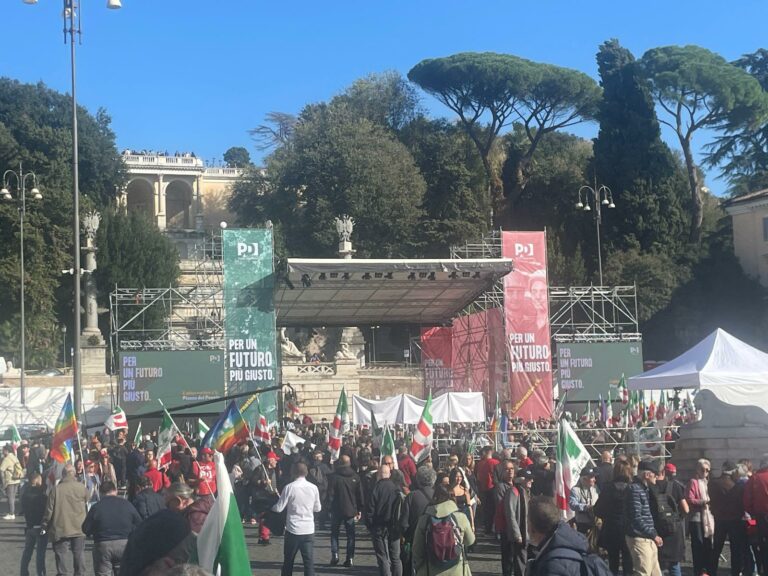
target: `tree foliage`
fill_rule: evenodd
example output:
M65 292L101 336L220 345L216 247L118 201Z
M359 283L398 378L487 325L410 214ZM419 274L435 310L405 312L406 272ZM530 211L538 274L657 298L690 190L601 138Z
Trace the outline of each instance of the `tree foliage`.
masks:
M691 199L690 240L697 243L702 239L703 204L701 179L693 157L692 140L695 133L702 128L731 132L755 127L768 113L768 99L758 81L743 70L727 62L720 56L698 46L668 46L649 50L643 55L640 68L649 83L653 97L665 115L660 121L670 127L677 135L685 160Z
M490 157L494 142L503 127L515 119L524 127L529 146L519 158L515 171L516 178L513 189L507 191L511 204L515 203L527 183L529 169L537 146L545 134L570 126L593 116L600 94L599 86L588 76L581 72L548 64L537 63L511 55L490 53L460 53L448 57L424 60L411 69L407 77L432 95L457 114L463 127L477 147L483 162L488 180L490 200L498 213L502 206L503 184L494 170Z
M685 173L677 159L661 139L661 133L647 81L638 73L638 66L632 54L616 40L610 40L601 45L597 58L603 93L598 114L600 125L599 133L594 142L593 168L587 182L609 186L617 208L609 211L603 224L606 246L609 251L637 247L643 250L661 250L674 255L683 243L687 218L688 196Z
M231 168L246 168L252 164L251 161L250 155L246 148L242 147L231 147L223 154L223 159L227 166Z

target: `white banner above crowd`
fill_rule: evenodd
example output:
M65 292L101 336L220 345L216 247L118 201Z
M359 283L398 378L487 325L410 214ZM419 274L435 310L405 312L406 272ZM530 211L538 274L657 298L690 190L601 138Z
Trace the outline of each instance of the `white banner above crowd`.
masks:
M354 425L371 425L371 412L379 426L401 424L417 424L427 400L422 400L410 395L404 394L382 400L373 400L354 395L352 397L352 416ZM460 423L483 422L487 419L483 394L479 392L461 392L459 393L449 393L433 398L431 409L433 423Z
M70 391L72 387L33 387L27 386L25 390L25 404L21 405L20 388L0 388L0 430L14 424L18 426L33 424L53 429L65 398ZM87 409L94 405L94 390L83 389L83 406ZM106 409L107 415L110 410Z

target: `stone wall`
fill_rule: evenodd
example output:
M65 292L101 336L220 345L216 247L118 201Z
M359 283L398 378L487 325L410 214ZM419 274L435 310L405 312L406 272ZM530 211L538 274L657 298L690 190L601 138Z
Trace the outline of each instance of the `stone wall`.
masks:
M360 383L359 387L361 396L370 399L383 399L403 394L409 394L419 398L423 398L423 372L417 368L364 368L359 371Z

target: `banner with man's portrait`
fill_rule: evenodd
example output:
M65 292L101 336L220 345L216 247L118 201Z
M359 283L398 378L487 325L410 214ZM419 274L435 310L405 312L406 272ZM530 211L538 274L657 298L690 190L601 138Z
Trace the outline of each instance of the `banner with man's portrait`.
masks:
M514 270L504 278L505 332L509 370L510 397L509 414L511 418L521 418L527 421L543 417L550 418L553 409L552 366L549 317L546 239L546 232L502 232L502 256L514 260Z

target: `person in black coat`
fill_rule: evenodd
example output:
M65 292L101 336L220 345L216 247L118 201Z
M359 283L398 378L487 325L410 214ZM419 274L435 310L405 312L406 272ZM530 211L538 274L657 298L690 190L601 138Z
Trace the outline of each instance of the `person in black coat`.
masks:
M595 515L604 521L599 535L598 544L607 551L610 570L614 575L618 575L620 563L623 567L623 574L632 574L632 559L624 536L625 518L625 500L628 496L629 486L632 480L632 468L630 463L626 461L617 461L612 472L612 481L605 484L594 509Z
M342 455L335 469L335 473L329 476L328 493L328 500L331 519L331 566L339 564L339 541L340 527L344 523L347 540L345 567L353 567L355 551L355 522L360 518L364 505L364 499L362 483L359 477L352 468L349 456Z
M133 504L143 521L156 513L166 508L165 498L160 494L155 492L153 488L152 481L146 477L142 477L139 481L139 491L133 500Z
M401 550L401 556L404 574L408 575L412 574L412 555L411 548L415 532L419 519L434 498L434 487L436 480L436 473L433 468L421 465L412 481L411 491L405 499L401 513L400 527L404 543Z
M371 533L380 576L402 576L402 566L400 558L400 548L399 535L392 534L391 522L396 503L400 497L397 487L391 479L391 472L388 464L382 464L379 469L378 480L366 505L366 524Z
M36 564L36 575L45 574L45 558L48 538L46 534L40 534L42 521L46 507L47 501L46 491L42 483L42 475L38 472L33 472L29 477L30 483L21 497L21 502L26 523L25 532L25 546L22 554L20 575L29 576L28 567L34 551L37 547Z
M535 496L529 501L528 516L529 537L532 544L539 549L534 560L529 563L527 576L582 576L583 556L587 554L588 545L586 538L568 525L561 521L561 512L556 506L552 498L544 496Z

